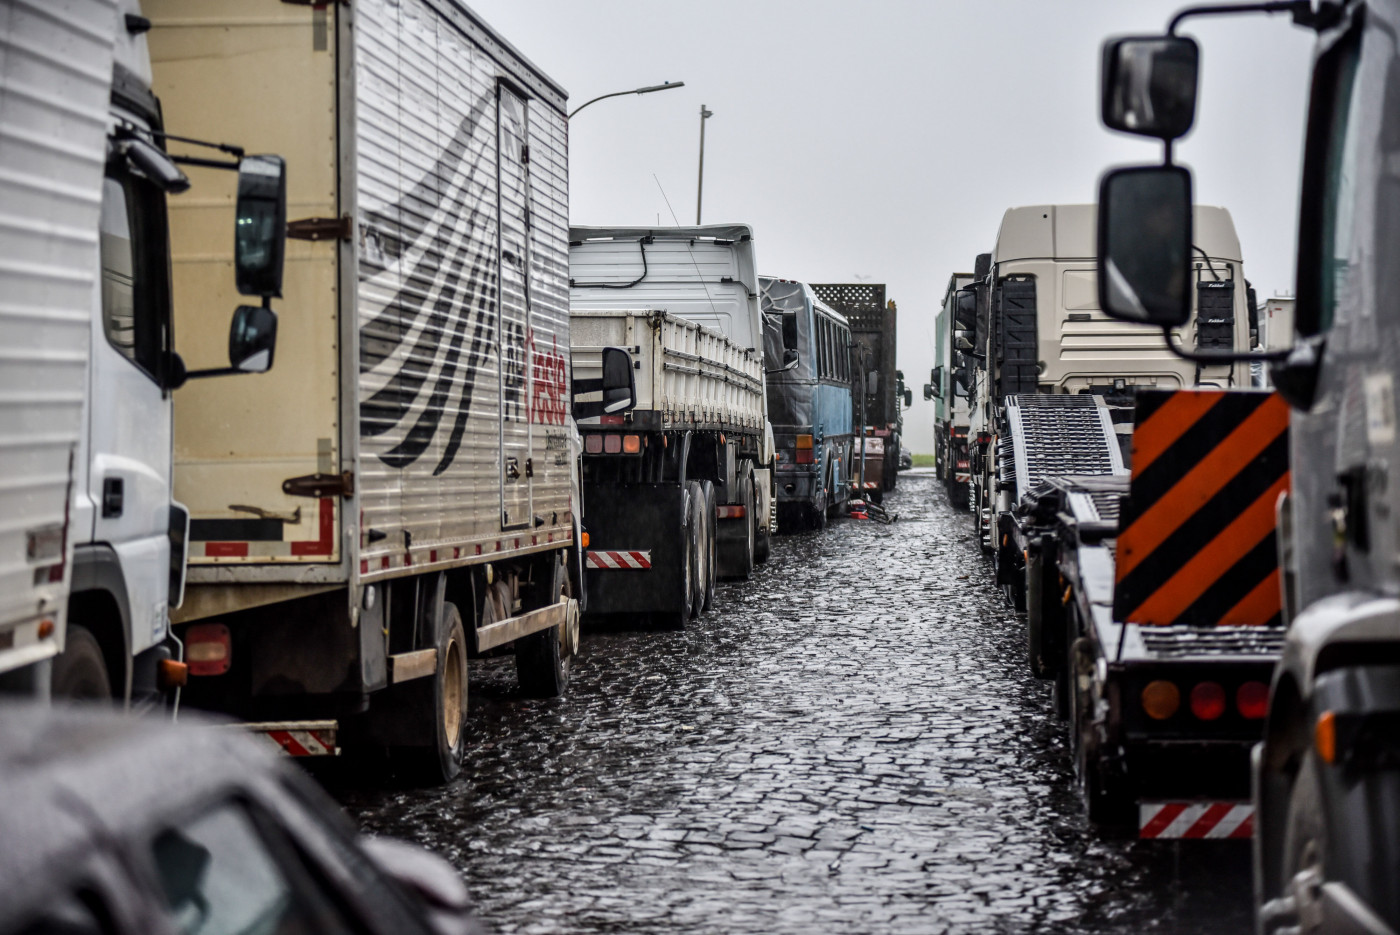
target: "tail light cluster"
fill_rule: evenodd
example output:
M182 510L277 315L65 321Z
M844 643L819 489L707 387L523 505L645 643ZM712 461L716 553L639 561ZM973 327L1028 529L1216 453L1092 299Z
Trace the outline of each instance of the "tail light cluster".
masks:
M1262 720L1268 712L1269 688L1265 683L1258 681L1246 681L1235 687L1232 694L1222 683L1211 681L1200 681L1191 686L1185 697L1186 706L1191 716L1202 721L1216 721L1225 715L1231 708L1246 720ZM1148 683L1142 690L1140 698L1143 711L1154 720L1163 721L1175 716L1182 707L1183 699L1182 688L1172 681L1160 679Z
M800 464L814 464L813 443L813 436L809 434L800 434L796 436L796 442L795 463Z
M587 433L584 439L584 449L586 454L639 454L642 449L642 441L640 436L635 434L599 433Z

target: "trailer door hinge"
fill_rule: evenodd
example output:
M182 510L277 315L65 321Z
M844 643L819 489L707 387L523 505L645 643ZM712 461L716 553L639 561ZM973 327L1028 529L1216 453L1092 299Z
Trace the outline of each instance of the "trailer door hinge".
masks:
M311 217L287 222L287 238L317 241L336 239L349 242L353 236L354 225L353 218L348 214L338 218Z
M521 149L521 163L524 165L529 165L530 161L530 147L527 145L523 145Z
M347 498L354 496L354 485L353 472L346 471L339 474L325 474L319 473L286 479L281 486L286 495L318 498L336 496Z

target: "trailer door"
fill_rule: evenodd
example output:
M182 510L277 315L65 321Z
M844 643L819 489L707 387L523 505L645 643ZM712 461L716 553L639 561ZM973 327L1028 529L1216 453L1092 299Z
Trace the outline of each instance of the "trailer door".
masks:
M532 524L532 491L531 432L529 409L531 390L527 354L531 289L529 245L531 223L528 136L528 100L501 79L497 87L498 164L497 169L498 242L497 259L497 316L500 432L500 497L502 529L521 528Z

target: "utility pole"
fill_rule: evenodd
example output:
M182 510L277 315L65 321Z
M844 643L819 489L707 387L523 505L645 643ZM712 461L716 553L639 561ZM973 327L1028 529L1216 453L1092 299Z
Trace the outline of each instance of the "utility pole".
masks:
M704 147L705 120L714 114L702 104L700 110L700 132L699 155L699 165L697 189L697 207L696 222L697 226L701 224L701 214L703 191L703 169Z

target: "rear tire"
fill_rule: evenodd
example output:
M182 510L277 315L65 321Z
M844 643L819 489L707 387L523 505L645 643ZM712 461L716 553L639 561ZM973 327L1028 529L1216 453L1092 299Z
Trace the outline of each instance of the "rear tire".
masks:
M744 517L742 523L744 527L744 535L742 540L736 544L732 543L730 547L734 560L730 568L731 576L745 581L751 576L756 559L755 510L754 503L755 499L752 476L743 478L740 487L740 503L744 509Z
M698 531L693 517L699 493L697 483L687 482L684 489L683 508L679 533L682 547L680 551L682 566L680 570L676 604L673 610L661 613L660 617L666 621L669 628L683 629L686 622L695 616L694 609L696 566L698 555Z
M65 649L52 662L51 691L53 697L71 700L96 701L110 701L112 697L111 685L100 644L87 628L70 622L67 629Z
M416 778L423 783L435 785L448 782L459 776L464 758L468 691L465 635L460 613L454 603L443 602L437 641L438 664L432 687L433 712L422 712L434 719L432 746L403 748L401 755Z
M1082 683L1093 678L1094 665L1091 646L1086 639L1080 637L1070 649L1067 662L1069 674L1069 728L1075 775L1089 820L1094 826L1123 827L1131 821L1132 803L1121 780L1115 780L1100 759L1098 738L1092 718L1092 690Z
M569 681L572 655L567 621L555 627L534 633L515 641L514 646L518 684L523 695L536 698L559 697L565 692ZM562 557L551 565L550 579L539 593L534 610L556 602L571 590Z
M708 533L708 525L705 520L706 496L702 482L692 481L687 485L693 489L689 501L688 524L691 530L689 544L692 551L692 568L690 580L691 594L689 612L691 619L698 619L704 612L705 591L712 563L713 546Z
M706 545L703 551L707 571L702 580L702 613L709 610L713 606L718 575L719 545L717 534L716 496L713 483L706 479L702 482L703 500L703 519L702 528L705 535Z

